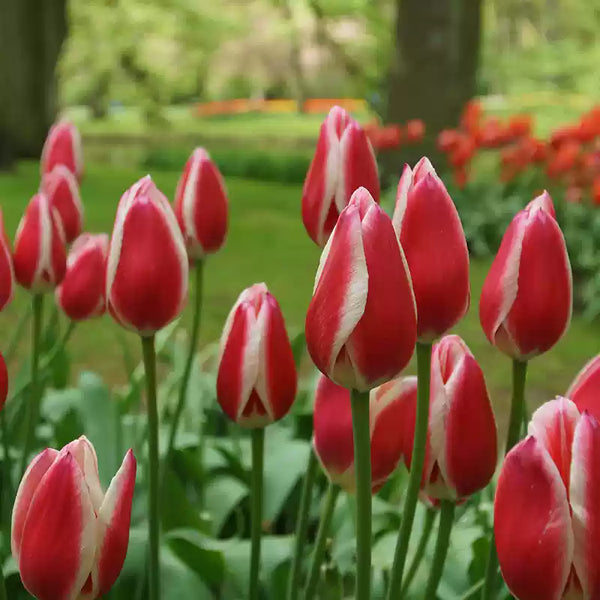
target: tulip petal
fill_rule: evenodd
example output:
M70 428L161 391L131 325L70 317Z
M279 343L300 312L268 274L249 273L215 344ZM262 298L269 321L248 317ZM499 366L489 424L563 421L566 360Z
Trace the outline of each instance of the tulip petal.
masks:
M600 354L587 363L574 380L565 396L574 402L580 412L587 411L598 420L600 420Z
M98 462L96 452L94 447L86 436L82 435L76 440L71 442L64 447L62 452L68 451L75 459L81 470L89 490L90 496L95 513L97 514L104 499L104 493L99 478Z
M570 487L575 542L574 565L586 599L595 599L600 597L600 554L598 550L598 541L600 537L600 425L593 416L584 412L577 426L573 446L573 457Z
M43 477L32 500L23 529L19 565L22 580L27 590L40 600L73 600L77 598L91 571L96 547L97 525L87 486L80 468L72 454L68 451L61 453Z
M12 255L8 238L5 231L3 215L0 209L0 311L4 309L11 301L13 296L15 284L14 285L15 278Z
M511 450L505 459L497 486L494 509L494 526L497 551L502 574L512 594L520 600L561 600L569 576L573 554L573 535L567 494L558 469L548 454L534 437L529 437Z
M47 195L50 207L56 210L61 222L65 236L65 240L70 243L80 234L83 224L83 215L84 209L80 197L78 182L75 176L66 166L60 164L42 178L41 190Z
M397 235L399 238L405 212L407 207L408 198L408 194L413 182L413 172L409 165L405 164L398 183L395 206L392 221Z

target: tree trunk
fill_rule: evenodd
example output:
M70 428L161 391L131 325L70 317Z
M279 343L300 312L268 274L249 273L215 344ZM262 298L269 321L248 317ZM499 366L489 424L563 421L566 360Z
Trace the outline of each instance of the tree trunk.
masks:
M306 99L306 89L303 70L302 67L301 54L300 37L289 0L281 0L281 7L283 15L288 24L290 33L290 67L292 78L292 88L293 90L298 112L302 113L304 109L304 102Z
M0 80L3 84L0 88L0 166L7 166L18 157L38 158L49 127L55 119L57 107L57 88L55 71L62 44L67 31L66 0L0 0Z

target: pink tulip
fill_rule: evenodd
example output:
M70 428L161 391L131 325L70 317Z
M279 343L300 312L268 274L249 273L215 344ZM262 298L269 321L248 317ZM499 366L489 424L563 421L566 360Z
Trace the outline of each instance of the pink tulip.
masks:
M218 251L224 243L227 231L227 219L228 203L223 180L217 166L211 161L207 152L202 148L197 148L190 157L187 162L178 184L175 197L175 213L187 246L188 253L191 259L202 259L205 255Z
M528 204L526 208L517 214L509 226L483 286L480 302L480 321L488 340L506 354L516 359L524 361L547 351L558 341L568 328L572 310L572 280L570 264L563 235L556 221L552 201L549 194L545 192Z
M62 225L56 211L51 209L47 197L43 194L36 194L31 200L19 224L15 238L15 244L13 257L15 277L19 284L33 293L41 293L53 290L63 279L66 268L66 255Z
M354 465L354 451L350 394L349 390L337 385L322 375L319 380L315 395L314 418L314 447L318 458L329 479L350 493L354 493L356 488L356 479ZM370 422L372 489L375 494L385 483L402 459L402 441L397 432L404 418L402 380L394 380L370 391Z
M600 424L586 411L580 413L574 403L564 397L543 404L534 414L529 426L529 437L518 444L506 457L499 477L494 506L494 527L499 561L503 576L512 594L519 600L586 600L600 597L600 554L597 549L600 532Z
M321 247L325 245L337 221L339 215L348 203L353 192L359 187L365 187L378 203L380 192L377 165L371 145L365 132L359 124L342 108L334 106L321 126L317 147L304 184L302 203L302 216L305 227L312 240Z
M65 120L56 123L51 127L43 147L40 164L42 176L51 172L58 165L64 165L80 182L83 175L83 156L79 131L74 124Z
M59 451L49 448L40 453L30 464L20 484L13 509L11 547L25 588L39 600L93 600L108 592L120 573L127 553L132 502L136 472L136 461L132 451L128 451L119 470L105 493L102 489L99 479L96 453L91 443L83 436Z
M406 164L399 182L393 223L406 257L410 272L417 305L417 332L419 340L430 342L446 332L464 316L469 306L470 297L469 284L469 259L466 241L458 213L444 185L427 158L422 158L413 170Z
M217 383L217 398L224 412L233 420L244 427L253 428L263 427L280 419L287 414L295 398L297 379L295 364L282 313L276 300L263 282L252 286L243 291L229 314L222 334Z
M106 261L109 243L108 234L92 234L84 233L76 239L68 255L66 275L61 284L56 290L56 302L71 320L77 321L99 316L105 312L106 306L105 296L106 284Z
M7 307L12 300L15 284L15 277L13 263L13 259L10 244L4 226L2 211L0 209L0 311Z
M150 177L146 176L133 185L122 197L118 208L109 250L107 265L106 297L110 314L122 325L145 336L153 334L177 317L183 308L187 299L188 281L188 260L183 238L172 209L167 199L157 188Z
M600 354L587 363L575 378L565 396L574 402L580 412L587 411L600 422Z
M307 313L306 328L307 347L316 366L333 381L349 389L368 390L397 376L411 358L416 340L416 310L409 272L390 219L374 201L366 189L360 187L353 195L348 206L341 214L338 222L322 254L316 277L314 294Z

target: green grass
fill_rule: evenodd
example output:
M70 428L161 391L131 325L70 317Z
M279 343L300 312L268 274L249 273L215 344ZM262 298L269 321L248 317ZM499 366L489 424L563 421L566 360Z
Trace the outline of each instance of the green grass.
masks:
M221 252L209 258L206 269L206 291L201 338L202 343L216 342L230 308L241 290L252 283L265 281L280 303L291 333L302 331L306 309L310 299L319 252L304 231L300 215L301 187L236 179L227 179L230 201L230 227L227 242ZM566 337L549 353L530 362L530 402L537 403L565 392L571 380L586 360L597 352L600 327L575 318ZM74 374L83 369L97 370L112 383L124 382L125 376L118 337L120 330L109 317L81 324L70 343ZM472 265L472 307L456 330L466 341L482 364L496 407L504 406L508 400L510 385L510 362L488 344L479 326L477 307L481 287L490 263L475 261ZM138 170L109 168L90 165L81 190L86 210L86 230L110 232L118 200L123 191L145 173ZM4 213L7 230L12 238L25 204L38 187L37 165L21 164L15 173L0 175L0 203ZM0 317L0 332L6 341L18 315L28 300L28 295L20 289L13 303ZM179 175L174 172L159 172L155 178L157 185L171 198ZM129 332L126 336L137 358L139 354L136 337ZM183 330L189 324L190 314L186 310L182 322ZM26 351L27 340L23 340L22 352Z

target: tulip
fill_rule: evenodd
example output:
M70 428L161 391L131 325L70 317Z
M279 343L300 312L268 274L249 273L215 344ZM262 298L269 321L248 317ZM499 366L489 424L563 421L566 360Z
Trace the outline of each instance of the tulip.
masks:
M219 366L217 378L217 398L224 412L237 423L247 428L261 428L280 419L287 414L295 398L297 379L295 364L282 313L276 300L263 282L249 287L240 294L227 319L221 339Z
M587 363L578 374L571 384L565 396L575 403L580 412L587 411L598 420L600 421L600 354Z
M176 318L182 310L187 298L188 280L188 261L184 242L172 209L167 199L157 188L150 177L146 176L133 185L122 197L118 208L108 256L106 278L106 296L109 310L117 322L143 336L150 336Z
M25 588L39 600L92 600L108 593L121 571L127 552L132 501L135 486L136 462L132 449L128 451L119 470L105 493L100 485L96 453L91 443L83 436L58 451L48 448L36 456L29 466L20 484L13 509L11 548Z
M42 176L51 172L58 165L64 165L80 182L83 175L83 156L79 131L74 124L65 120L56 123L51 127L43 147L40 164Z
M84 233L76 239L68 255L66 275L56 292L56 302L72 321L78 321L100 316L105 312L106 304L105 300L106 264L109 243L108 234L92 234Z
M366 189L360 187L353 195L348 207L343 211L326 247L322 254L316 277L314 294L307 313L306 328L307 347L316 366L333 381L349 389L368 390L395 377L407 364L412 355L416 338L416 310L410 277L402 249L398 243L390 219L376 203Z
M497 550L502 574L512 594L519 600L586 600L600 597L600 555L597 551L597 542L600 532L600 492L598 467L600 463L600 423L585 410L581 413L573 402L564 398L558 398L541 406L534 414L529 426L529 437L515 446L506 457L499 477L494 506L494 525Z
M350 391L337 385L324 376L321 376L316 389L314 412L314 448L321 464L331 482L354 494L356 488L356 480L354 466L354 451L350 397ZM372 493L377 492L391 475L402 458L403 446L397 430L402 427L404 416L403 403L404 387L408 384L403 380L394 380L370 391L370 422L372 485Z
M14 281L15 279L12 254L9 241L5 230L2 212L0 209L0 312L9 305L12 299L14 291Z
M572 310L572 276L564 238L556 221L552 200L545 191L517 214L509 226L483 286L480 302L480 321L488 340L506 354L520 361L525 361L550 349L561 337L568 328Z
M378 203L380 191L376 160L370 143L364 130L344 109L334 106L321 126L317 147L304 184L302 202L302 216L305 227L312 240L321 247L325 245L338 219L339 215L348 203L353 192L360 186L365 187Z
M56 210L51 209L47 196L41 192L33 196L19 225L16 233L13 259L15 276L18 283L35 294L43 293L54 289L63 279L66 268L66 255L62 226Z
M425 133L425 126L424 122L420 119L413 119L406 122L406 138L409 143L418 143L422 141L424 137Z
M189 256L193 260L201 259L207 254L213 253L220 249L225 240L227 229L227 198L223 181L217 167L211 160L207 152L202 148L197 148L190 157L187 162L178 184L175 196L175 213L186 243Z
M67 243L71 243L81 232L83 224L83 206L80 199L78 183L76 178L65 165L57 165L53 170L43 176L40 189L48 198L50 207L56 210L60 218Z
M405 165L398 187L393 223L408 263L417 306L417 333L420 341L430 342L446 332L464 316L469 306L469 260L466 240L457 211L444 185L427 158L422 158L413 169Z

